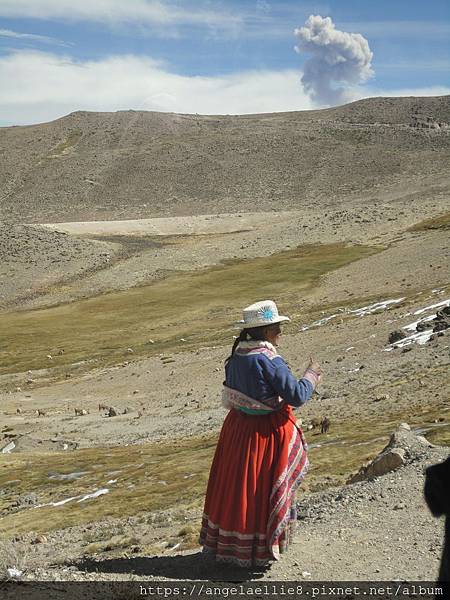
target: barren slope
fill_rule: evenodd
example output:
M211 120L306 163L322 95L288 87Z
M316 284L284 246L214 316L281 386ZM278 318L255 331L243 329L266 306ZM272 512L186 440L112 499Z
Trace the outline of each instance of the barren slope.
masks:
M207 116L128 111L113 113L76 112L56 121L38 125L0 129L0 219L23 222L68 221L216 213L219 205L224 212L302 208L314 201L330 201L349 196L375 200L393 187L406 185L414 190L417 183L438 184L450 169L450 132L449 128L421 129L412 126L416 119L432 118L433 122L450 122L450 96L431 98L382 98L365 100L341 107L326 110L239 116Z

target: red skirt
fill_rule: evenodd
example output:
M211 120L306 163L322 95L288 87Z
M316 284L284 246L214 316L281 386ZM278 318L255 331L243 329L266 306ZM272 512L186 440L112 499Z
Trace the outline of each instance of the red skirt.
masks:
M286 404L279 410L268 415L252 416L231 408L224 422L212 464L206 495L200 540L204 552L212 553L217 561L233 563L243 567L263 566L287 550L292 534L295 520L294 495L308 468L307 447L301 428L297 426L290 406Z

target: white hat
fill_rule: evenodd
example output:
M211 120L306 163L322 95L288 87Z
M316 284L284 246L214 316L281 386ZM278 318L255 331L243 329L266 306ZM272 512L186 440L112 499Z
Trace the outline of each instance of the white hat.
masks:
M271 300L263 300L255 303L243 309L243 319L237 323L243 329L265 326L286 321L290 321L289 317L279 315L277 305Z

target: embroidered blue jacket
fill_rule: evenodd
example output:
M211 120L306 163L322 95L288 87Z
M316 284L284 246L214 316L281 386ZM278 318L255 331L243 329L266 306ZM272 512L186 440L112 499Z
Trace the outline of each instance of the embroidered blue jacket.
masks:
M263 400L278 396L294 407L300 407L309 400L313 392L314 388L311 382L303 377L298 382L284 360L278 355L272 358L262 353L254 354L240 354L235 352L225 367L225 385L257 400Z

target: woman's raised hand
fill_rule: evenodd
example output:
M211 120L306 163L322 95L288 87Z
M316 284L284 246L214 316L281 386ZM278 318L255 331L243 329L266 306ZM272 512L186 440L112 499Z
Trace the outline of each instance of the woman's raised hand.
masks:
M318 374L321 374L322 372L320 365L316 360L311 357L310 356L310 361L308 365L308 368L312 369L314 371Z

